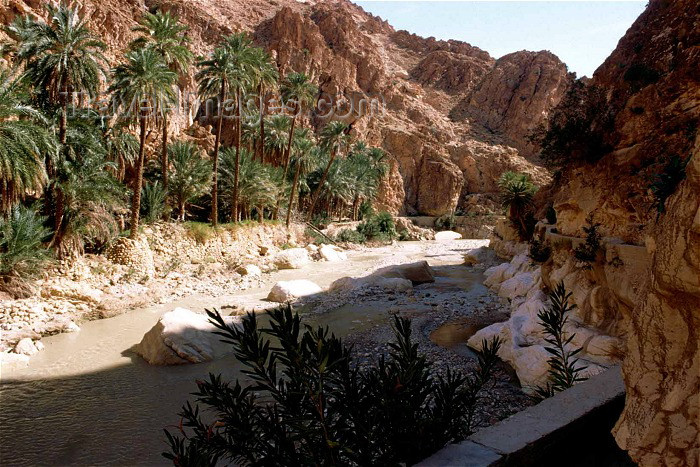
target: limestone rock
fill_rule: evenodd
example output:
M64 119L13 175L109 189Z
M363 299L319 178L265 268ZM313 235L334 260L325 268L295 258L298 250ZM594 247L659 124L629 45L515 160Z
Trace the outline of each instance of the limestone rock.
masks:
M316 294L322 292L322 288L313 282L305 279L299 279L301 280L280 281L275 284L268 295L267 300L280 303L284 303L302 297Z
M443 231L435 233L435 240L438 241L448 241L460 239L462 238L462 235L457 232L451 231Z
M242 276L257 277L263 274L261 270L257 265L250 264L246 264L236 269L236 271Z
M371 274L372 277L395 278L405 279L411 281L413 285L434 282L435 278L432 268L428 265L427 261L419 261L419 262L404 264L394 265L381 268Z
M223 352L224 345L219 342L219 337L212 332L216 330L204 314L195 313L190 310L182 308L177 308L164 314L155 326L145 334L141 342L133 349L149 363L155 365L173 365L191 363L199 363L212 360ZM231 323L236 323L241 319L237 317L225 317Z
M14 349L15 353L24 355L31 356L39 352L39 350L34 343L31 338L22 338L16 345Z
M325 244L320 247L319 251L322 258L330 262L336 262L343 261L347 260L347 254L338 247L326 244Z
M300 269L311 262L308 251L304 248L291 248L289 249L283 250L277 253L274 258L274 264L280 269Z

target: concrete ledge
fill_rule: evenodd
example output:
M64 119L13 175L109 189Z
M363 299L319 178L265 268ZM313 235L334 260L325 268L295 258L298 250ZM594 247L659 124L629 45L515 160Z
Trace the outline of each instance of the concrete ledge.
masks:
M588 435L607 435L624 402L624 387L619 366L609 370L522 411L494 425L481 430L463 442L450 445L417 465L424 466L450 466L454 465L480 467L513 465L528 466L556 465L556 453L566 452L566 448L561 444L567 441L580 447L592 446L580 438L574 439L579 431L584 431Z

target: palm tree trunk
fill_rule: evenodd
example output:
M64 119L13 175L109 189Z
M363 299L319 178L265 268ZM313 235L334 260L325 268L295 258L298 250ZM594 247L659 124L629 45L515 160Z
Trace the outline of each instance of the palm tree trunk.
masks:
M144 116L141 116L140 123L140 142L139 153L136 170L136 177L133 189L131 212L130 233L129 238L133 240L137 236L139 225L139 221L141 194L141 189L143 181L143 171L145 155L146 125L146 120Z
M262 205L258 207L258 217L259 223L263 223L264 221L264 208Z
M283 183L286 182L286 178L288 173L288 169L290 161L291 150L291 146L295 127L296 117L296 111L292 119L288 140L287 148L283 156L284 160ZM281 196L277 201L273 217L276 221L278 217L278 213L281 201Z
M259 127L260 131L258 145L258 156L261 163L263 164L265 163L264 158L264 117L265 109L264 88L261 83L259 87L260 111L259 109L260 118Z
M239 208L238 204L239 190L240 153L241 137L241 133L240 102L240 89L236 89L236 110L235 123L236 127L235 138L235 145L236 149L235 156L235 163L234 182L232 208L233 209L232 216L233 222L238 222L238 212Z
M213 181L212 190L211 223L214 227L218 225L218 159L223 119L224 103L226 96L226 83L224 79L222 82L219 99L219 119L217 123L217 127L213 157L213 174L212 179Z
M297 164L297 167L293 181L288 208L286 219L286 226L289 227L291 219L291 215L293 206L294 197L300 174L301 168L301 164Z
M67 123L68 101L68 81L64 80L61 91L61 97L62 111L59 124L59 140L62 147L66 144Z
M308 216L309 223L313 217L314 209L317 203L319 195L326 180L330 169L335 158L335 150L332 150L331 154L330 159L325 169L321 179L312 197L312 201L309 209Z
M168 127L167 114L163 111L163 115L162 142L161 154L162 176L163 189L167 192L168 186L168 175L169 177L168 168L169 164L167 151L168 135L167 131Z

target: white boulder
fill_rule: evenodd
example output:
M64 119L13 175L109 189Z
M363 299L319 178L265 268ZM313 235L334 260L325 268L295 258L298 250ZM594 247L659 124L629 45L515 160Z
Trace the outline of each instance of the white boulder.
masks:
M274 263L278 269L299 269L309 264L311 260L309 256L309 252L304 248L290 248L290 249L279 251L274 258Z
M320 247L319 251L321 256L321 257L327 261L332 262L344 261L347 260L347 254L343 251L339 247L325 244Z
M15 347L14 350L15 353L24 355L31 356L39 352L39 350L36 346L31 338L25 337L18 342Z
M218 336L213 333L216 329L208 320L206 315L193 312L184 308L177 308L162 315L157 324L145 334L141 342L134 347L135 352L142 356L149 363L155 365L171 365L193 363L199 363L212 360L218 355L224 353L225 344L221 343ZM240 317L227 317L224 319L234 324L239 321Z
M534 272L522 272L503 282L500 287L498 294L502 297L510 299L525 296L536 284L538 278Z
M457 232L451 231L443 231L435 233L435 240L438 241L448 241L460 239L462 238L462 235Z
M311 281L302 279L303 280L280 281L275 284L268 295L267 300L280 303L284 303L301 297L311 295L322 292L321 287Z
M257 265L251 264L247 264L235 269L240 275L245 276L256 277L261 275L262 273L261 269Z

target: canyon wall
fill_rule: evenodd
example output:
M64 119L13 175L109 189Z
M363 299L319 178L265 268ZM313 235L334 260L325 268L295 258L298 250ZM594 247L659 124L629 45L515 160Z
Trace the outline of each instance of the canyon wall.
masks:
M531 129L543 122L569 86L572 78L561 61L549 52L515 52L496 61L485 51L464 42L427 39L394 29L387 23L345 0L317 1L269 0L131 0L109 1L86 0L80 3L90 25L109 46L107 56L113 66L136 34L131 30L143 12L157 7L176 14L191 28L187 34L197 55L205 55L228 34L245 30L273 55L281 72L297 71L308 73L320 87L321 97L344 102L335 118L351 123L353 134L387 150L391 160L391 172L381 188L377 205L394 213L440 215L459 206L468 212L470 195L495 192L497 179L504 170L516 170L530 173L538 184L549 181L547 171L528 160L535 148L525 139ZM41 2L34 0L9 0L0 13L3 24L22 14L41 14ZM358 104L363 100L377 99L385 105L384 111L363 115L347 111L351 103ZM191 124L195 109L179 118L173 118L171 132L178 133ZM186 91L195 89L192 71L181 83ZM325 123L321 118L308 118L304 124L319 127Z
M592 272L607 278L603 284L614 300L602 300L626 338L623 372L627 390L626 407L614 431L618 444L643 466L672 465L697 466L700 455L700 139L697 132L700 119L700 7L695 0L652 0L646 10L622 38L615 50L586 85L604 99L602 110L588 124L589 150L585 159L572 152L570 161L557 180L552 199L557 215L556 229L564 236L582 236L587 217L600 224L606 252L609 247L646 250L648 265L643 281L630 282L630 274L600 275L595 271L614 271L614 263L625 267L625 260L599 259ZM671 178L670 161L680 161L682 182L665 182L672 193L659 209L652 183ZM589 292L588 303L602 302ZM575 286L577 290L590 291L590 287Z

